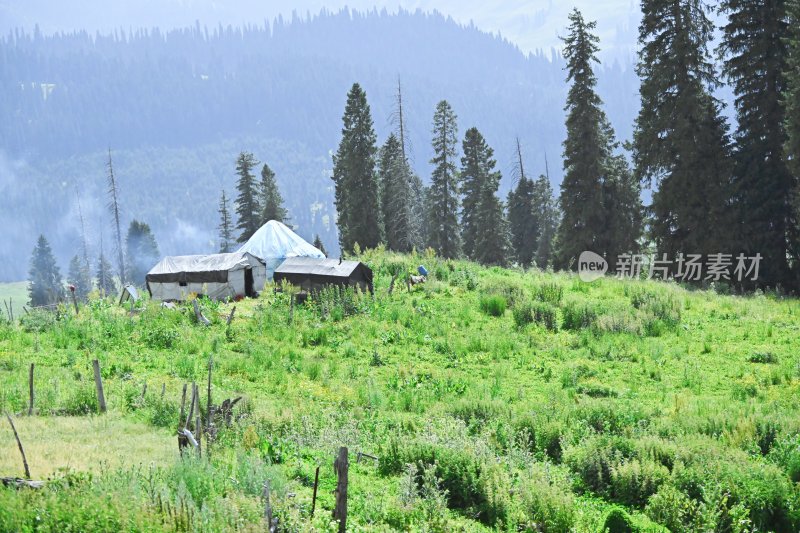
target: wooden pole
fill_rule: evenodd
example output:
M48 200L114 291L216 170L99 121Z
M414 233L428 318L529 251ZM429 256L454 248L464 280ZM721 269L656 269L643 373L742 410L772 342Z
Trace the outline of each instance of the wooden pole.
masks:
M235 312L236 310L236 306L234 305L229 316L226 321L226 325L229 327L234 317Z
M202 429L201 418L199 414L199 407L198 409L198 414L195 421L195 430L197 437L197 444L198 442L197 451L198 457L202 457Z
M192 394L189 411L188 412L184 426L186 428L188 428L192 418L197 398L197 389L196 384L192 381Z
M6 412L6 416L11 426L14 435L18 445L18 447L22 456L24 471L26 479L30 479L31 475L23 447L14 424L12 419L10 415Z
M147 390L147 382L145 381L143 385L142 393L140 403L144 403L145 398Z
M96 387L99 408L101 413L105 413L107 409L104 395L102 379L99 361L96 358L93 362L94 375Z
M209 357L208 368L207 395L207 426L210 427L211 423L212 394L212 379L213 359L213 355Z
M337 485L334 493L335 497L335 505L333 513L333 518L339 522L338 532L341 533L346 533L347 507L348 463L348 451L347 447L340 447L338 457L334 460L334 468L337 478Z
M28 416L32 416L34 409L34 400L35 396L34 391L34 370L35 364L31 362L29 370L29 401Z
M180 422L184 420L185 414L185 405L187 388L187 384L185 382L183 385L182 392L181 407L179 420L179 424L180 426Z
M270 484L269 480L265 480L263 487L264 507L264 517L267 523L267 531L272 531L272 520L273 518L271 505L270 500Z
M76 317L79 313L79 309L76 297L74 288L72 286L70 291L71 295L71 297L76 315Z
M162 383L161 395L160 396L162 401L165 395L165 383Z
M314 482L313 491L312 501L311 516L313 517L315 510L319 478L319 471L321 467L317 466L315 474L315 478Z

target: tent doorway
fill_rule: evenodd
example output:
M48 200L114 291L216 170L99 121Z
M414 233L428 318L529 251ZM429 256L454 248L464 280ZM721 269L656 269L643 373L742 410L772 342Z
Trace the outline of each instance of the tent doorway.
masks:
M256 296L254 288L254 280L253 271L251 268L247 268L244 273L245 279L245 292L246 296L250 297L254 297Z

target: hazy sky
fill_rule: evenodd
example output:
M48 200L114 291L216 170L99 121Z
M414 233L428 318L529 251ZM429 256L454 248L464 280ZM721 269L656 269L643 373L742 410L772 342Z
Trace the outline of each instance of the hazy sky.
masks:
M499 32L526 52L560 46L558 35L563 35L568 13L574 6L582 10L586 18L597 21L604 55L617 57L629 54L634 47L639 14L638 2L630 0L576 0L569 2L546 0L507 0L492 2L483 0L195 0L0 0L0 30L5 33L16 25L31 30L36 23L46 33L84 29L92 31L145 26L166 28L191 25L197 20L208 25L224 24L263 23L264 19L271 20L279 14L290 19L294 9L301 16L318 13L321 9L338 10L346 6L360 11L375 8L393 11L400 6L408 10L439 11L464 24L473 21L477 27L486 31Z

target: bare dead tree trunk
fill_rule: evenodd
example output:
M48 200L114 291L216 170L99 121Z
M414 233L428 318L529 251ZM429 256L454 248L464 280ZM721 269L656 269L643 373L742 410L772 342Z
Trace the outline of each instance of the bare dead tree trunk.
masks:
M124 254L122 244L122 238L120 220L120 215L118 199L118 189L115 176L114 175L111 154L111 150L109 147L108 154L108 161L107 165L108 171L108 193L110 197L110 203L109 207L113 216L115 225L115 234L118 258L118 268L120 276L120 282L124 287L126 279L124 260Z
M5 412L6 416L11 426L13 433L18 445L22 458L24 469L26 479L30 479L31 475L26 457L23 446L19 437L16 429L12 419L8 412Z

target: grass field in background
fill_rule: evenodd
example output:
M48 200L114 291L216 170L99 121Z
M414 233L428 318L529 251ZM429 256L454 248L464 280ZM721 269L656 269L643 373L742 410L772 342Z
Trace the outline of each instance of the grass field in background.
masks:
M28 292L28 282L13 282L9 283L0 283L0 316L7 316L7 311L4 302L9 302L12 306L15 317L19 317L24 313L23 306L27 305L29 299Z
M27 365L36 362L37 419L17 418L32 454L33 472L57 474L49 488L36 492L0 489L0 530L40 530L263 531L262 485L270 479L273 511L286 531L335 531L330 519L336 481L331 464L339 445L350 448L349 531L603 531L798 531L800 520L800 302L766 293L744 297L686 290L672 283L602 279L588 285L572 275L490 268L428 256L401 256L378 251L362 255L375 272L376 297L329 293L294 308L292 324L288 294L265 290L261 298L239 302L230 328L224 323L234 304L201 301L211 327L197 325L189 303L170 311L150 301L133 317L110 301L91 300L77 316L35 313L12 325L0 323L0 409L20 414L27 409ZM207 365L213 355L213 403L242 395L232 427L221 426L209 459L175 458L181 385L197 381L205 412ZM413 272L420 263L430 270L428 282L409 291L400 282L389 296L391 274ZM20 475L17 452L7 430L0 433L2 475ZM102 364L109 414L97 416L91 363L96 358ZM315 467L320 466L319 499L314 517L310 516ZM109 466L86 477L81 472L106 459ZM357 451L379 457L356 462Z

